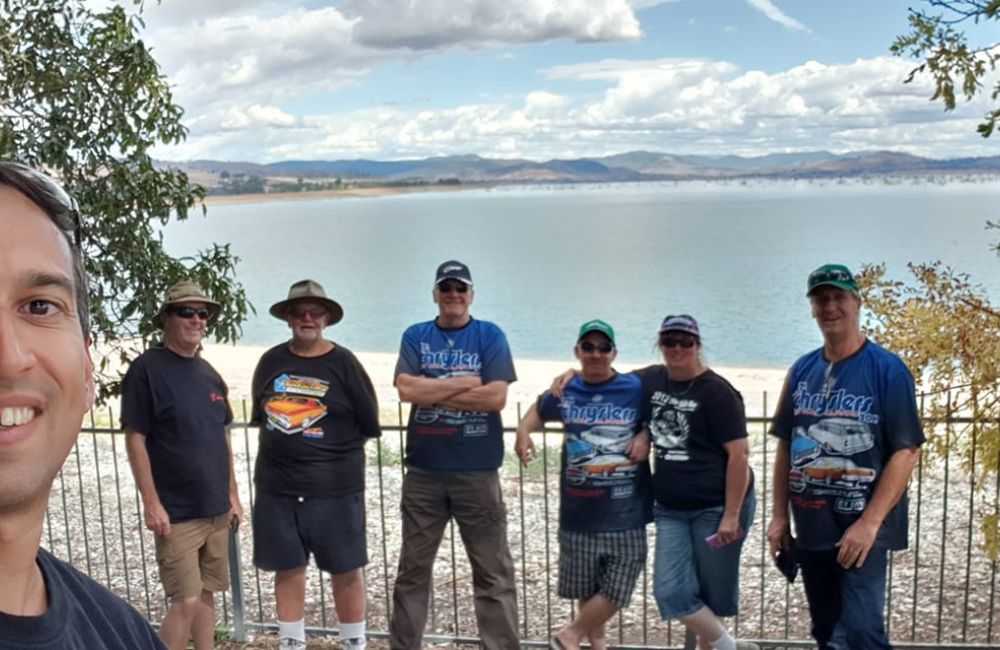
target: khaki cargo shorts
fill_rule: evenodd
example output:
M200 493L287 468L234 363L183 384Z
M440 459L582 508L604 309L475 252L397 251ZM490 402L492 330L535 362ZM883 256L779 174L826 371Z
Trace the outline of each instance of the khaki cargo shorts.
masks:
M228 555L228 539L230 515L226 513L215 517L190 520L171 525L171 532L167 537L156 535L156 556L161 581L168 599L181 599L200 596L202 591L214 592L227 590L229 586Z

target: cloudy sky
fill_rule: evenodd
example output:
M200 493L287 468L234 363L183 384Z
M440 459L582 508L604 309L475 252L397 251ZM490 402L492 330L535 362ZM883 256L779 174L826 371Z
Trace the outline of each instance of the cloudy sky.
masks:
M931 101L928 82L902 83L914 62L890 56L887 46L906 29L907 7L921 0L369 0L320 1L164 0L146 5L144 39L151 44L182 105L190 135L185 144L156 150L157 157L175 160L204 158L264 162L293 159L410 158L458 154L537 159L602 155L638 150L717 155L823 150L838 152L889 149L936 157L997 154L997 138L984 142L973 130L986 105L982 100L947 113Z

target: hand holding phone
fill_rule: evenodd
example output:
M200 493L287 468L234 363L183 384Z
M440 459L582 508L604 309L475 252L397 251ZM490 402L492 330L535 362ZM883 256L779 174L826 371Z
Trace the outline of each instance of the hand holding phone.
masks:
M717 550L729 544L722 542L717 532L706 537L705 541L711 550ZM743 538L745 533L741 526L737 532L737 537L732 541L737 541Z

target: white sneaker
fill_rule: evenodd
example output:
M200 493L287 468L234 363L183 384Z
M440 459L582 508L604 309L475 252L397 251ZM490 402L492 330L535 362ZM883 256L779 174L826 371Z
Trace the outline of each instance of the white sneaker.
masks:
M305 650L307 646L305 642L297 639L285 637L279 640L279 650Z
M354 638L342 639L341 642L341 647L347 650L366 650L366 638L362 637L352 637Z
M737 650L761 650L758 644L752 642L736 640L736 646Z

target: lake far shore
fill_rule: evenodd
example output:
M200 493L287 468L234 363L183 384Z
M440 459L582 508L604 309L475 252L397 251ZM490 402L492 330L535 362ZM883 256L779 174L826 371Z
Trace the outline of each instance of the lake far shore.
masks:
M280 192L244 194L210 195L205 197L204 206L265 203L288 201L302 201L344 198L373 198L387 196L435 192L454 192L467 190L488 189L495 185L489 183L475 184L436 184L405 186L386 186L356 187L338 190L323 190L296 192Z

